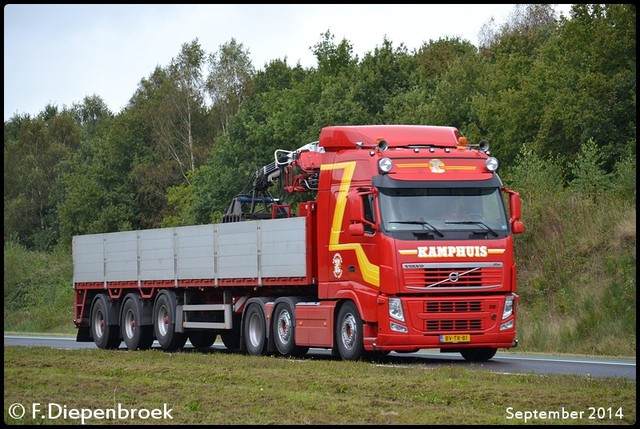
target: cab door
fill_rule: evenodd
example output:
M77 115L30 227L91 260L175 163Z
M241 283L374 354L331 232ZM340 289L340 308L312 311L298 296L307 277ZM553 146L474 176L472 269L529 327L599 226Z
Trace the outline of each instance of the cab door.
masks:
M349 193L347 200L347 230L345 235L346 247L352 255L345 266L348 280L370 287L379 287L379 258L377 244L379 232L378 221L376 217L375 204L376 192L375 188L354 188Z

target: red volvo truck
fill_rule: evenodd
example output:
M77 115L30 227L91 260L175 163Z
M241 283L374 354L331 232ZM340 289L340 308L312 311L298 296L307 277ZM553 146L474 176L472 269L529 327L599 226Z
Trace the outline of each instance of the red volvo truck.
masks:
M273 162L257 170L252 190L233 199L222 223L73 236L73 279L77 341L94 341L99 348L118 348L123 341L129 350L150 348L155 339L164 350L179 350L189 340L195 348L208 348L220 337L226 347L254 354L304 355L310 348L326 348L343 360L356 360L369 353L407 352L428 349L460 353L468 361L490 360L499 348L516 347L517 280L512 235L523 232L519 194L504 187L497 173L498 161L490 155L487 141L471 144L454 127L395 125L325 126L317 140L294 151L276 150ZM296 194L301 201L294 207L270 195L269 188L278 182L285 195Z

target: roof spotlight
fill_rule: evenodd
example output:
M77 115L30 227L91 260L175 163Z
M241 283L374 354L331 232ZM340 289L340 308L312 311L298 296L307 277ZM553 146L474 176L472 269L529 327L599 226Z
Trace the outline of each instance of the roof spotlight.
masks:
M378 166L381 173L388 173L392 168L393 164L390 158L381 158L378 162Z
M499 163L497 159L494 157L488 157L486 161L486 166L487 170L491 172L495 172L498 168L499 167Z

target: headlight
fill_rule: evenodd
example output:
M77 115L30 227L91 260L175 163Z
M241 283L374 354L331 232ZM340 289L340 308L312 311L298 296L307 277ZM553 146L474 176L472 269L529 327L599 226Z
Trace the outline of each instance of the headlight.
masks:
M390 158L383 158L378 161L379 170L383 173L388 173L392 168L393 164Z
M402 305L400 298L389 298L389 316L394 319L400 321L404 322L405 320Z
M505 303L503 311L502 320L504 320L509 317L513 314L513 309L514 299L513 295L512 295L505 297Z
M493 172L497 170L499 166L499 164L498 160L494 157L488 157L486 161L486 167L488 171Z

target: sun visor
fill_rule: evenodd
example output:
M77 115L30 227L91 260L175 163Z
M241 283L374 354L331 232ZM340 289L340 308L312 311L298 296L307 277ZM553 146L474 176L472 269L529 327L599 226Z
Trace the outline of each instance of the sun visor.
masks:
M497 188L503 186L500 177L496 174L492 174L490 178L486 180L473 180L467 181L463 180L449 181L413 181L397 180L393 179L391 175L377 175L372 178L372 183L375 187L382 188L475 188L482 187Z

